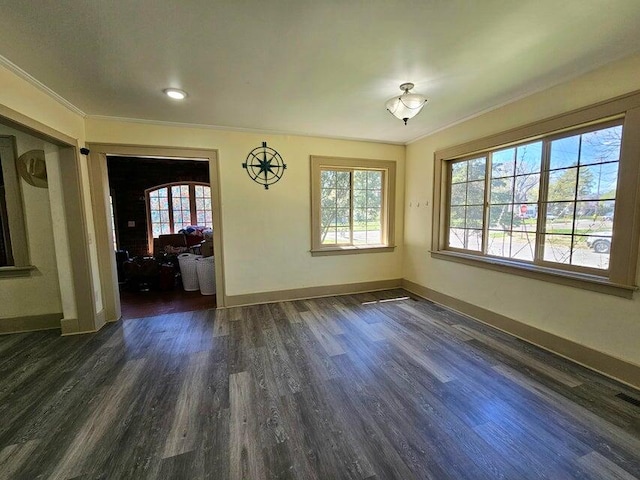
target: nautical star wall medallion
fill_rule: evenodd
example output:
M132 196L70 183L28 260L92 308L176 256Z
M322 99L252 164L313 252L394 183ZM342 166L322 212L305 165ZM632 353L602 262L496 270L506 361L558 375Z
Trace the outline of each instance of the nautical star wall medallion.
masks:
M267 190L269 186L279 181L283 175L286 167L280 154L274 149L267 146L267 142L262 142L262 146L254 148L248 155L245 163L241 166L246 169L249 176L252 180L264 186Z

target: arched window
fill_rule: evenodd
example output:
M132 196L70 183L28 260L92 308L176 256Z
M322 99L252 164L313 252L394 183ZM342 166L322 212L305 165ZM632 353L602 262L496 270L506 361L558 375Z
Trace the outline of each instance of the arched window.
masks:
M195 225L213 228L210 186L205 183L189 182L187 183L173 183L154 187L145 191L146 195L148 222L150 237L157 238L162 234L173 234L190 225Z

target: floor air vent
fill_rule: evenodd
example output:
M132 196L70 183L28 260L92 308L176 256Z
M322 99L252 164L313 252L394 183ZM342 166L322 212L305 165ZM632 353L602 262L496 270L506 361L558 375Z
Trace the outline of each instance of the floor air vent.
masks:
M627 402L632 404L638 407L640 407L640 400L636 398L630 396L623 393L620 393L616 395L616 396Z

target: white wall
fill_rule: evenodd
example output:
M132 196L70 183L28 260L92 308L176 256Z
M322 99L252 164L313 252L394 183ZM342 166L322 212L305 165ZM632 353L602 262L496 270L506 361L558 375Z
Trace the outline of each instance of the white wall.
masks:
M53 226L53 237L55 248L55 254L62 307L63 318L68 319L77 318L75 291L73 285L71 265L72 259L67 230L67 221L74 221L67 219L63 199L64 193L62 187L59 148L54 145L45 142L44 147L47 169L50 212Z
M87 118L86 129L88 142L189 147L219 150L226 294L233 295L400 278L402 270L404 166L404 146L375 143L280 135L263 135L251 133L124 122ZM397 162L396 242L398 246L394 252L335 256L331 257L310 257L310 155L318 155L393 160ZM288 166L283 178L268 190L250 180L242 165L250 151L263 141L279 151Z
M583 290L431 258L429 253L431 233L434 152L601 101L639 89L640 54L617 62L548 90L536 94L446 129L408 145L406 161L405 230L405 248L403 274L404 278L436 291L465 301L635 364L640 364L640 294L634 294L633 301ZM424 200L429 200L429 206L424 208ZM428 114L428 108L422 114Z
M30 261L36 268L30 276L14 278L10 277L0 278L0 322L5 318L28 316L62 312L61 293L60 295L53 228L48 189L35 187L20 179ZM57 159L57 147L31 136L0 124L0 135L11 135L16 137L17 151L18 156L32 149L44 150L48 170L55 163Z
M0 108L8 109L53 129L75 140L79 146L83 146L85 141L85 125L84 116L62 104L15 72L4 66L0 66ZM82 192L83 204L87 226L86 236L88 241L91 265L92 282L97 312L102 310L97 257L93 224L90 193L87 186ZM74 302L75 295L71 283L66 283L69 279L64 277L70 263L63 261L59 269L63 277L63 303L65 307L65 318L71 318L75 313L71 307ZM66 242L67 235L65 222L55 221L52 226L55 238L62 243ZM51 167L54 178L59 172L61 167L58 156L47 155L47 164L52 163ZM57 221L63 213L62 206L57 204L61 199L60 191L56 192L52 211ZM86 186L88 177L86 158L82 157L80 161L80 174ZM20 280L10 279L2 280L2 286L12 285ZM60 244L61 249L68 248ZM70 167L66 164L63 169ZM58 148L52 145L53 150Z

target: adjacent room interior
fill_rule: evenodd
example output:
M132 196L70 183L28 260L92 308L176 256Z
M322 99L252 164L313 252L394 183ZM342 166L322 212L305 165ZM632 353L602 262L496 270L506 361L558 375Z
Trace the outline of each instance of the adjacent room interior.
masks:
M151 2L45 2L36 9L28 2L8 1L0 20L0 478L247 479L627 479L640 478L640 35L640 3L634 0L601 3L570 0L451 2L198 2L188 5Z
M215 308L215 285L207 286L194 283L198 272L186 267L196 263L198 257L207 258L206 265L211 266L213 258L213 226L208 162L200 160L147 158L108 156L107 163L113 237L122 315L123 320L211 308ZM212 271L208 276L215 279Z

